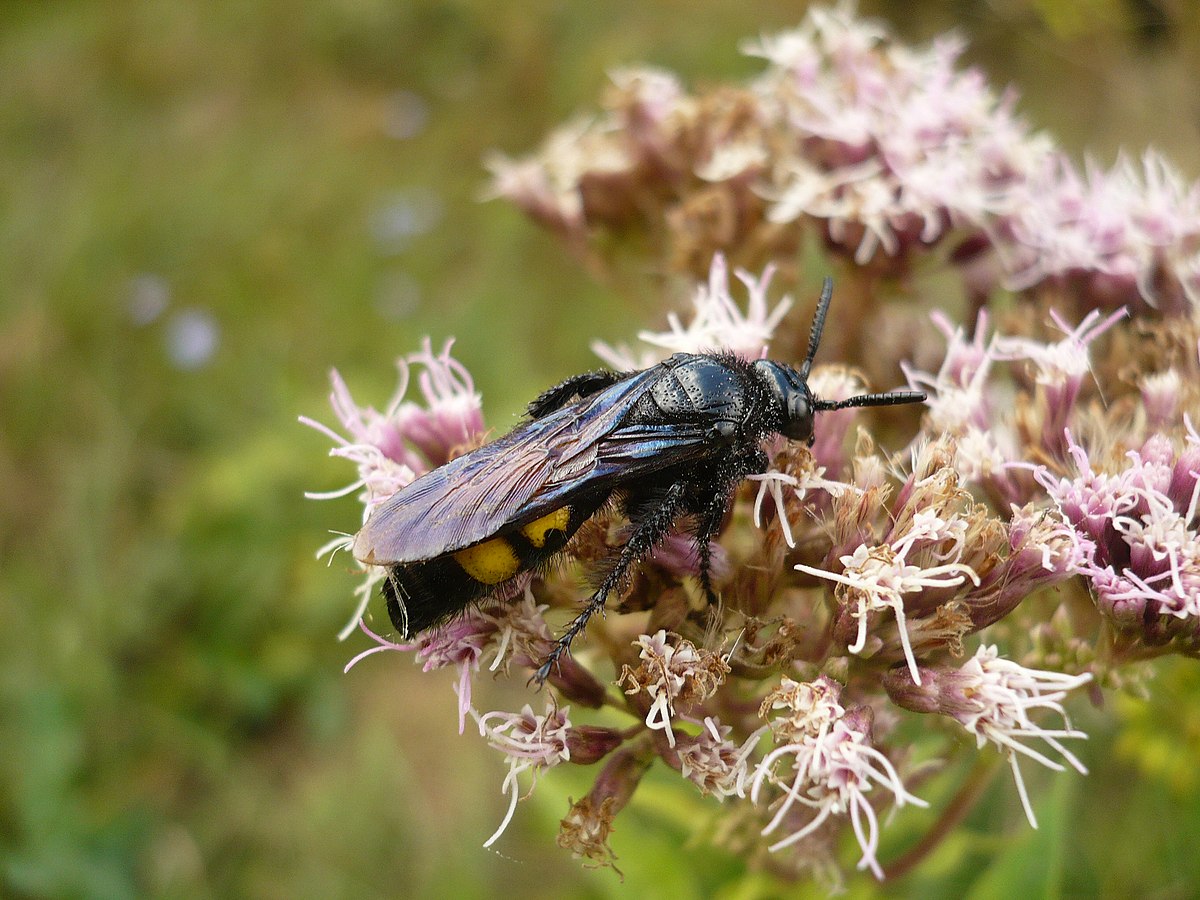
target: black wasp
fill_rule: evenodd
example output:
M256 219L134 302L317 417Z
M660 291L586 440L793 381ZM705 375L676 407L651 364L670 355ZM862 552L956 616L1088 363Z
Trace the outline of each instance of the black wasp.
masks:
M926 394L914 391L866 394L839 401L815 399L807 383L832 294L832 281L827 278L816 310L806 357L800 368L764 359L750 362L728 353L678 353L652 368L630 372L597 371L576 376L542 393L528 406L528 419L504 436L423 475L381 504L355 538L353 552L362 563L389 567L383 590L392 624L406 637L442 623L558 553L586 520L611 501L617 500L630 521L629 537L585 606L559 639L535 676L543 682L559 657L636 565L667 535L679 516L691 517L698 552L701 584L711 604L716 602L710 579L710 547L741 480L769 466L762 442L773 433L812 444L815 413L836 409L921 402Z

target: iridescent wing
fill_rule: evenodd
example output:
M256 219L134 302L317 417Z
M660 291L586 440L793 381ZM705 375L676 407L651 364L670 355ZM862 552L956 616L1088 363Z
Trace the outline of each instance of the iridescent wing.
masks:
M379 565L410 563L435 558L490 538L507 525L531 521L586 494L594 496L616 488L622 482L704 456L708 429L701 425L620 426L624 416L663 372L657 367L634 374L593 395L517 427L513 431L426 474L393 495L376 510L355 539L354 555L364 562Z

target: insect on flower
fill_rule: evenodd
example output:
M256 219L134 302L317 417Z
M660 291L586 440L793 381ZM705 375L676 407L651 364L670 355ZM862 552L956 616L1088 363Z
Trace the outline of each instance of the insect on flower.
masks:
M837 409L921 402L926 394L916 391L865 394L838 401L822 401L811 394L808 379L832 295L832 280L827 278L817 307L805 359L799 368L765 359L749 362L729 353L678 353L648 369L625 372L598 371L577 375L542 393L528 406L528 419L504 436L432 470L395 493L375 511L354 540L353 553L363 563L389 568L383 587L391 622L406 637L447 621L473 603L501 590L520 574L543 566L562 550L582 524L609 503L617 503L630 520L629 538L602 575L590 600L558 639L535 675L539 683L635 565L665 538L679 517L689 516L697 546L701 585L711 605L717 603L710 578L710 547L741 480L769 466L762 442L773 434L813 444L815 413Z

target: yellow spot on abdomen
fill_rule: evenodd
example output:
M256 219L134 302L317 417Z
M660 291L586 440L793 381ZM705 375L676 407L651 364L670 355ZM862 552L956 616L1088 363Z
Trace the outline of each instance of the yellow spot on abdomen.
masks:
M541 548L545 546L548 532L556 530L565 532L570 520L570 506L565 506L550 513L521 527L521 531L534 547Z
M505 538L494 538L480 544L457 551L453 555L454 559L472 578L481 583L490 585L497 584L516 575L520 569L520 563L511 544Z

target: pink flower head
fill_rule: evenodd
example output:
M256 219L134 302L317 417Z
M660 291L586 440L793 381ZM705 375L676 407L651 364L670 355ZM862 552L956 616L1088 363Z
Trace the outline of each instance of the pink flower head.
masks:
M677 737L675 749L682 775L696 784L704 795L712 794L722 800L731 795L744 796L743 784L747 775L747 763L749 756L759 737L758 732L740 746L729 740L730 726L719 725L713 717L705 717L700 733L695 737L684 735Z
M421 364L423 368L418 379L424 403L404 402L394 409L393 416L398 432L424 456L431 469L448 461L454 449L468 444L484 430L481 408L481 398L474 388L473 380L463 365L449 355L453 341L447 341L440 353L435 354L427 337L422 350L407 357L407 364Z
M1183 384L1181 374L1173 368L1163 372L1144 376L1140 381L1142 405L1146 412L1148 426L1152 429L1160 429L1173 425L1178 422Z
M910 387L927 393L931 430L963 435L968 429L988 430L992 425L993 409L985 390L995 357L992 343L985 343L987 324L986 311L981 311L978 316L974 337L968 341L962 326L954 327L942 313L936 311L932 316L934 323L947 337L947 346L943 363L936 375L917 370L905 363L900 363Z
M510 802L506 815L498 828L483 846L490 847L506 830L515 812L517 802L521 797L518 778L523 772L531 772L533 780L524 796L528 796L536 785L537 778L540 773L570 759L569 743L571 723L567 716L568 708L559 709L550 701L543 715L536 715L528 704L520 713L492 712L481 715L474 712L481 736L486 737L490 745L506 755L509 768L502 784L502 790L510 796Z
M676 352L707 352L726 350L748 359L764 358L774 331L792 305L791 297L784 297L772 308L768 306L767 293L774 271L774 265L768 265L757 279L745 271L738 270L734 273L747 289L748 297L745 313L734 299L730 289L725 257L719 253L713 256L707 285L698 286L693 297L693 314L687 326L674 312L668 316L669 331L657 333L647 331L639 332L639 339L654 348L636 356L628 348L615 348L601 342L593 343L593 350L608 364L619 370L645 368Z
M954 719L976 737L978 748L990 742L1008 757L1024 810L1032 827L1037 828L1037 823L1017 761L1017 755L1023 755L1055 771L1065 771L1064 766L1028 745L1031 741L1041 740L1083 775L1087 768L1060 742L1065 739L1084 739L1086 734L1072 728L1061 702L1068 692L1091 681L1091 674L1072 675L1026 668L1000 657L994 646L981 646L972 659L959 669L940 668L922 668L923 680L910 679L904 670L891 670L885 680L889 695L900 706L918 712L936 712ZM1046 730L1035 723L1030 715L1040 710L1050 710L1063 719L1064 728Z
M421 662L423 671L427 672L450 666L458 666L459 680L456 688L459 704L459 733L464 732L466 715L471 709L471 678L479 669L486 652L496 644L500 629L497 620L477 608L469 608L463 614L445 625L419 633L409 647L416 650L416 659Z
M1012 506L1008 528L1009 554L1002 564L992 569L982 581L980 595L989 597L989 602L971 611L974 624L981 629L1009 613L1029 594L1041 587L1059 582L1086 571L1094 554L1094 544L1066 521L1058 510L1040 508L1032 503L1022 507Z
M620 97L618 101L611 104L632 148L630 153L651 170L671 169L670 130L667 125L686 100L686 94L677 76L664 69L644 67L622 68L612 71L609 76Z
M978 71L956 68L964 47L961 40L948 36L919 51L892 43L884 26L856 19L851 3L828 9L814 8L799 29L752 43L746 52L767 59L769 68L756 84L765 106L773 106L796 151L779 162L770 219L786 223L806 217L825 222L827 241L863 266L876 261L880 250L893 259L938 241L955 225L977 223L1010 210L1012 186L1049 151L1046 140L1033 137L1013 114L1014 96L996 97Z
M333 384L330 403L348 438L305 416L301 421L329 436L337 445L329 454L346 458L358 465L359 479L346 488L331 494L308 494L315 498L341 496L363 486L364 520L375 506L415 479L420 474L447 461L450 449L473 440L483 429L480 398L466 369L449 355L452 342L447 343L440 354L434 354L427 338L421 351L397 361L401 380L384 412L357 405L343 379L335 370L330 375ZM405 400L414 362L425 366L418 379L425 405Z
M537 605L527 589L524 599L490 607L471 606L452 621L420 633L409 643L395 643L376 634L360 620L357 626L377 645L354 657L345 667L347 671L366 657L384 650L414 651L425 673L455 665L459 670L459 680L455 688L459 704L459 731L464 732L466 715L471 710L472 678L490 653L492 659L490 671L506 670L511 662L535 668L553 645L553 639L542 615L546 607Z
M1200 510L1200 438L1189 416L1185 414L1184 419L1186 431L1185 444L1175 460L1169 485L1165 490L1166 495L1176 510L1184 514L1188 521L1194 522Z
M485 165L493 178L485 195L486 199L503 198L509 200L533 219L570 242L582 240L586 233L584 207L578 181L589 165L583 139L590 125L587 121L578 121L551 133L537 155L524 159L513 159L495 152L485 159Z
M1010 583L1015 582L1014 593L1028 594L1043 584L1057 581L1082 572L1095 551L1091 540L1084 539L1057 510L1036 508L1032 505L1019 507L1014 505L1012 518L1009 522L1008 535L1010 554L999 576Z
M1056 312L1050 311L1055 325L1067 335L1056 343L1044 343L1024 338L998 338L996 344L997 358L1011 360L1028 359L1035 365L1037 383L1045 393L1046 409L1043 421L1042 445L1060 457L1066 453L1062 435L1075 411L1084 377L1090 373L1089 344L1127 316L1126 308L1122 308L1102 319L1099 310L1091 310L1075 328L1071 328Z
M668 633L662 629L652 636L642 634L634 643L641 648L639 656L643 663L635 670L625 665L618 681L628 695L646 694L651 700L645 719L646 726L652 730L663 731L670 747L674 747L676 739L671 719L679 707L684 709L711 696L724 680L729 671L729 665L715 652L697 648L689 641L677 638L674 644L668 642Z
M346 437L307 417L301 417L300 421L320 431L334 441L336 445L329 455L347 458L357 466L360 478L345 488L328 494L309 493L305 495L315 500L343 496L363 486L364 517L375 505L412 481L425 467L421 459L405 443L391 416L391 412L400 402L407 389L409 370L402 359L399 363L401 374L400 385L389 404L388 412L380 413L372 407L358 407L337 370L330 372L333 389L330 399L335 415L350 437Z
M1081 309L1155 306L1164 315L1179 315L1196 304L1193 259L1200 236L1200 186L1186 183L1179 173L1159 155L1147 152L1140 167L1123 155L1111 170L1105 171L1089 159L1082 174L1063 156L1048 157L1023 185L1019 198L999 230L1011 243L1005 253L1012 289L1023 290L1047 282L1070 286L1079 297Z
M1104 548L1114 548L1115 530L1112 523L1115 518L1128 512L1137 504L1138 500L1126 472L1111 475L1095 471L1084 448L1075 442L1071 434L1067 431L1066 440L1068 451L1078 470L1077 476L1054 479L1046 469L1039 469L1036 475L1039 482L1071 522L1095 543L1098 552L1105 556L1112 555Z
M464 616L447 626L422 632L413 642L396 643L375 633L360 619L357 624L360 630L374 642L374 646L354 656L343 669L347 672L367 657L383 651L417 651L416 658L423 663L423 671L427 672L453 665L459 666L460 678L455 687L459 700L459 734L464 733L466 715L471 709L471 677L479 668L481 659L491 643L497 630L494 623L476 610L470 610Z
M774 816L763 830L765 836L783 825L796 803L815 811L808 823L769 847L774 852L798 842L814 832L832 816L849 815L863 855L858 868L869 868L880 879L884 875L877 859L879 825L875 809L867 796L876 785L892 793L897 808L907 803L926 807L925 801L908 793L891 761L873 746L871 735L872 714L869 706L844 709L840 703L841 685L824 675L807 685L785 677L764 701L760 715L777 714L770 724L775 744L751 775L751 800L758 803L768 785L783 792L776 802Z
M890 543L871 547L859 545L854 552L839 558L844 571L836 573L802 564L795 565L795 569L836 583L840 602L851 618L857 621L857 637L847 648L850 653L859 654L866 650L869 621L874 614L890 610L893 614L904 654L914 681L920 684L920 676L908 633L905 595L911 595L915 603L922 592L956 587L969 580L978 586L981 580L970 566L958 561L963 551L966 523L959 519L942 519L934 510L926 509L915 514L909 529ZM907 558L914 550L947 544L951 548L938 554L943 560L934 559L931 564L915 564Z
M1200 455L1194 433L1190 431L1183 451L1177 451L1164 439L1152 436L1140 450L1128 453L1129 465L1115 474L1094 471L1084 449L1067 433L1066 441L1079 472L1075 478L1065 477L1056 480L1043 471L1037 476L1073 526L1091 539L1090 557L1080 567L1090 578L1098 607L1124 629L1144 630L1144 637L1151 645L1165 642L1175 635L1200 636L1200 532L1197 528L1197 515L1200 510ZM1163 621L1160 617L1174 618L1175 622Z

